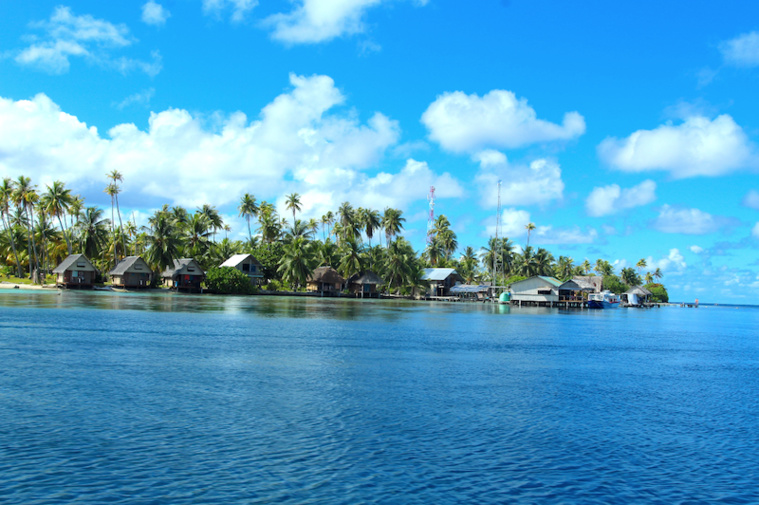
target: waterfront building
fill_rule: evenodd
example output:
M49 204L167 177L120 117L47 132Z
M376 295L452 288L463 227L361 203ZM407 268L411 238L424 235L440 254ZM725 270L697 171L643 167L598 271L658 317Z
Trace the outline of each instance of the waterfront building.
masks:
M334 268L327 266L323 266L315 269L313 273L309 277L307 281L307 291L312 292L318 292L323 296L327 296L339 294L344 288L345 284L345 280Z
M535 276L516 282L510 285L511 302L519 305L526 304L551 306L560 299L560 288L564 283L553 277L543 276Z
M464 279L459 275L455 269L449 268L425 268L421 280L427 287L426 294L430 297L439 297L450 296L450 289L457 284L464 282Z
M118 265L108 273L113 286L127 289L134 288L148 288L151 284L153 273L148 264L139 256L128 256L120 261Z
M375 298L379 297L379 286L385 282L375 273L367 270L355 274L349 278L347 283L349 291L356 297L366 298Z
M169 267L161 274L164 286L180 291L197 292L201 292L201 284L205 278L205 273L193 258L173 259L173 266Z
M250 254L235 254L220 265L220 267L232 267L242 272L248 276L253 285L260 285L263 280L263 268L260 262L255 257Z
M52 271L56 276L56 286L71 289L91 289L99 272L92 264L86 256L82 254L72 254L65 259Z

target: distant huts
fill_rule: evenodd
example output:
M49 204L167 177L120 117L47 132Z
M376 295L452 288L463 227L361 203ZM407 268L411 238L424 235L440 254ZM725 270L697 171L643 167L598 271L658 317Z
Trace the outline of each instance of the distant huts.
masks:
M622 306L637 307L645 306L649 301L649 300L652 295L651 291L642 286L635 286L630 289L621 295L620 298Z
M588 294L593 293L600 293L602 289L602 277L598 276L576 276L561 285L559 289L559 301L576 301L586 299Z
M140 256L128 256L120 261L118 265L108 273L112 286L129 289L149 288L152 282L153 272L147 263Z
M375 273L371 271L363 271L353 275L348 279L347 283L349 291L355 296L363 298L375 298L379 297L379 286L383 284L383 280Z
M260 284L263 279L263 268L260 262L255 257L250 254L235 254L220 265L220 267L231 267L241 271L249 277L252 284L256 285Z
M201 284L205 278L205 273L194 259L191 258L173 259L173 265L169 267L161 274L164 285L170 288L178 291L201 292Z
M511 284L510 289L511 301L520 305L524 303L539 305L547 305L551 306L554 302L558 302L560 298L560 288L563 283L554 277L542 276L534 276Z
M459 275L455 269L449 268L425 268L421 280L427 286L426 295L432 297L439 297L450 296L450 289L458 283L463 283L464 279Z
M56 276L56 286L71 289L91 289L99 272L92 264L87 257L82 254L72 254L65 259L52 271Z
M323 266L315 269L308 279L306 289L310 292L317 292L324 296L339 294L343 289L345 285L345 280L334 268L327 266Z

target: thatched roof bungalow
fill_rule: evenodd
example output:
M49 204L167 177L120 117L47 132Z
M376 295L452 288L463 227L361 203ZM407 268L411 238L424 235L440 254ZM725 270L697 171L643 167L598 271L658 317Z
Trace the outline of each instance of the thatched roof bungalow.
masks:
M110 279L113 286L117 287L131 289L138 288L149 288L153 277L153 272L147 263L139 256L128 256L120 261L118 265L109 272Z
M327 266L323 266L315 269L313 273L309 277L307 281L307 291L312 292L319 292L322 296L338 294L343 290L345 284L345 280L334 268Z
M642 286L636 286L631 288L620 296L621 302L623 306L635 307L639 307L647 303L652 295L652 294L649 290Z
M379 292L378 287L385 282L375 273L367 270L355 274L349 278L347 283L349 291L354 295L361 298L368 297L379 298Z
M600 293L602 288L602 278L597 276L576 276L561 285L559 289L560 300L579 300L587 297L587 293Z
M164 285L170 288L178 291L201 292L201 284L205 278L205 273L194 259L191 258L173 259L173 266L169 267L161 274Z
M56 276L56 286L69 289L91 289L99 273L86 256L82 254L72 254L65 259L52 271Z
M259 284L263 278L263 267L259 261L255 257L250 254L235 254L220 265L220 267L232 267L246 274L250 279L252 284Z

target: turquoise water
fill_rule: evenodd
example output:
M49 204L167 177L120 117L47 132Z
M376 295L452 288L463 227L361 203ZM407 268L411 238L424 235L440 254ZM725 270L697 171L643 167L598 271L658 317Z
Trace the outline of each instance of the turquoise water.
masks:
M519 309L479 304L437 304L285 298L0 291L0 504L374 503L759 503L759 310L715 307L567 312L549 309Z

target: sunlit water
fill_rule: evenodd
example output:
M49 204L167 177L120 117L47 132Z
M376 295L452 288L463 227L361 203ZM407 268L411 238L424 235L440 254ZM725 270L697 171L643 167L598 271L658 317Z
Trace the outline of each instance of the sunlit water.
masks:
M0 291L0 503L11 504L368 503L456 504L461 503L759 503L759 309L706 307L564 312L547 309L518 309L479 304L436 304L260 297L232 297Z

